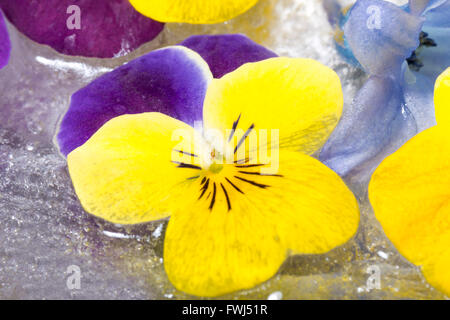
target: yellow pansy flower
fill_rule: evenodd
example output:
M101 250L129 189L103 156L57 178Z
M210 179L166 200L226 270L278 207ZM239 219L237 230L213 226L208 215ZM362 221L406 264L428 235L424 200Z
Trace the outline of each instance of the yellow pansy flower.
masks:
M386 234L402 255L414 264L421 267L423 274L431 284L450 296L450 67L437 79L435 90L435 105L437 126L424 131L413 138L392 155L386 158L373 174L369 187L369 197L376 216L380 222Z
M260 0L129 0L136 10L142 14L152 19L162 22L173 22L197 24L210 24L223 22L231 19L245 12L255 5Z
M245 64L236 70L210 82L204 103L202 130L197 130L185 123L163 114L155 112L123 115L112 119L102 126L86 143L69 153L67 160L70 174L77 194L86 211L113 223L135 224L158 220L170 216L164 242L164 266L169 279L176 288L193 295L210 297L252 287L273 277L289 254L321 254L345 243L356 233L359 221L359 209L355 197L338 175L310 155L318 151L336 125L342 113L343 99L340 81L335 72L312 59L272 58L259 62Z

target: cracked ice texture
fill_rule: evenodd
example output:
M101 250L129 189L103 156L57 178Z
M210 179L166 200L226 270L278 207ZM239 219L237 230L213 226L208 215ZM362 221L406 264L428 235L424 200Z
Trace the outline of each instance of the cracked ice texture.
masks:
M9 65L0 71L0 298L88 298L121 299L186 298L185 294L175 290L165 275L162 258L162 247L166 222L157 222L126 228L108 223L84 213L73 190L64 158L58 153L54 138L59 121L68 107L70 95L102 74L155 48L177 44L191 34L243 33L280 55L313 58L335 69L341 77L347 107L364 80L362 72L350 67L338 57L334 48L332 31L319 1L307 0L265 0L247 13L227 23L207 26L195 26L170 23L157 39L125 57L105 60L65 56L27 39L9 24L13 50ZM304 299L445 298L425 283L418 269L403 259L385 237L374 217L364 193L368 181L348 180L360 201L362 212L362 222L355 239L325 255L292 257L284 264L278 276L251 290L230 294L226 298L243 298L266 299L272 292L281 291L284 299ZM72 291L66 287L66 270L72 264L81 268L81 289ZM382 275L381 290L367 291L368 266L379 265Z

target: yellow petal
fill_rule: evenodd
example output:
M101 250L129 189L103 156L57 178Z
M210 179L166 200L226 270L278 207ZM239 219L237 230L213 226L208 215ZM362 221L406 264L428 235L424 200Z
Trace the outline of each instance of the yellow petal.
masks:
M428 282L432 285L437 289L443 292L448 296L450 296L450 250L446 250L432 259L426 264L422 267L423 273ZM450 209L447 213L450 214Z
M207 24L218 23L226 21L245 12L256 4L259 0L129 0L133 7L142 14L155 20L163 22L173 22L197 24Z
M253 126L256 131L262 130L279 130L280 147L312 154L321 148L336 125L341 116L343 104L343 96L339 78L334 71L316 61L308 59L280 58L274 58L259 62L247 64L219 79L214 79L207 91L204 108L204 122L206 128L216 129L223 132L228 132L233 128L233 124L237 122L237 130L244 132Z
M450 67L445 72L440 75L436 82L435 89L434 98L436 117L438 124L447 124L447 127L450 123Z
M336 174L318 161L308 156L284 150L280 155L279 173L275 175L260 175L262 166L252 164L224 165L218 173L207 175L207 182L199 182L194 194L185 193L185 210L173 214L169 222L164 245L164 265L170 281L180 290L199 296L216 296L242 289L250 288L272 277L277 271L287 256L290 249L297 253L312 254L325 252L344 243L353 236L357 229L359 220L359 212L356 200L344 183ZM208 184L205 190L201 187Z
M177 198L195 181L192 177L198 176L200 170L187 167L180 167L180 163L195 164L196 158L186 153L192 153L193 129L184 123L159 113L143 113L135 115L125 115L112 119L97 131L86 143L69 154L67 159L70 174L77 194L86 211L111 222L122 224L135 224L163 218L169 215L177 203Z
M441 239L446 233L450 233L450 216L442 210L450 199L450 140L443 130L437 126L422 132L408 142L392 155L386 158L373 174L369 187L369 197L376 216L388 237L405 257L412 262L419 265L426 261L431 253L441 245ZM444 244L447 248L450 243Z
M431 283L450 292L449 280L450 274L449 256L450 252L450 141L447 128L439 125L419 134L408 142L396 152L384 160L373 175L369 187L369 197L376 216L388 237L402 254L413 263L423 267L424 273Z

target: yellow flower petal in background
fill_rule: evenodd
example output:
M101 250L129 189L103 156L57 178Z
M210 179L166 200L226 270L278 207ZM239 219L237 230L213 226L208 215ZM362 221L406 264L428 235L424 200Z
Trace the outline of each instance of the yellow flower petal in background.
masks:
M422 267L426 277L430 277L430 282L439 284L445 292L450 293L449 281L450 271L449 257L450 251L450 141L447 127L438 125L419 134L408 142L392 155L386 158L373 174L369 187L369 198L377 218L380 222L386 234L400 252L413 263ZM437 270L443 273L438 274Z
M250 288L272 277L277 271L287 256L290 248L294 253L313 254L324 253L344 243L355 234L359 221L359 211L356 199L339 176L318 161L308 156L283 150L280 154L280 169L277 175L260 175L261 166L246 164L237 165L225 164L219 173L207 175L207 180L199 181L190 204L186 203L186 209L174 212L170 220L166 234L164 252L164 265L169 278L178 289L199 296L216 296L237 290Z
M437 255L431 261L431 258L429 262L422 266L423 273L428 282L432 285L437 289L443 292L448 296L450 296L450 250L448 250ZM447 210L447 214L450 214L450 210ZM449 242L447 240L447 245Z
M435 89L435 93L434 97L436 117L438 124L442 124L445 122L450 125L450 66L445 72L440 75L436 82ZM450 126L449 127L449 135L450 133Z
M213 128L224 132L231 129L236 122L236 128L245 131L252 127L258 130L262 129L266 130L279 129L280 147L311 154L320 149L336 125L340 118L343 106L343 98L340 80L334 71L316 61L308 59L280 58L274 58L263 61L244 65L233 72L219 79L214 79L207 91L204 108L204 124L206 128Z
M162 22L172 22L198 24L208 24L224 22L233 18L245 12L256 4L259 0L129 0L133 7L142 14L155 20Z
M122 224L135 224L165 218L172 210L172 206L177 206L177 199L192 182L191 178L197 176L199 170L196 166L196 157L191 156L192 150L193 129L182 122L159 113L143 113L134 115L125 115L112 119L97 131L85 144L71 152L67 158L69 170L77 195L86 211L111 222ZM180 167L180 163L185 163L184 167Z

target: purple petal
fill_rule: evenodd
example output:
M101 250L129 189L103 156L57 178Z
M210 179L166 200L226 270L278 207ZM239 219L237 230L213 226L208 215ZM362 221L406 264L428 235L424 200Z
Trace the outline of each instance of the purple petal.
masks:
M375 75L383 76L387 73L399 73L403 63L419 45L419 37L422 27L424 19L416 15L410 14L399 7L386 1L378 0L359 0L352 8L344 28L345 37L356 58L368 73Z
M236 34L228 34L226 35L206 35L192 36L188 38L180 44L193 50L200 54L204 60L208 63L215 78L220 78L224 75L233 71L245 63L256 62L275 57L278 57L275 53L256 43L244 35Z
M10 54L11 49L11 45L10 40L8 35L8 31L6 25L6 24L2 13L0 9L0 69L4 67L8 62Z
M109 58L119 55L124 55L156 37L163 28L163 24L152 20L138 13L131 5L128 0L37 0L0 0L0 5L6 16L20 31L33 40L39 43L48 45L61 53L71 55L78 55L90 57ZM76 15L77 6L80 10L79 29L69 29L77 26L77 20L73 19Z
M345 111L340 122L321 152L320 159L333 170L343 176L363 168L362 166L376 166L383 157L415 134L417 130L414 118L405 105L402 90L399 79L391 77L383 77L371 76L358 93L351 107Z
M148 112L159 112L163 113L192 125L197 121L201 121L203 103L207 88L213 77L207 65L198 54L186 48L178 46L153 51L122 66L113 71L102 76L74 94L71 99L71 104L61 123L58 135L58 141L61 153L66 155L85 142L105 123L111 119L120 115Z

